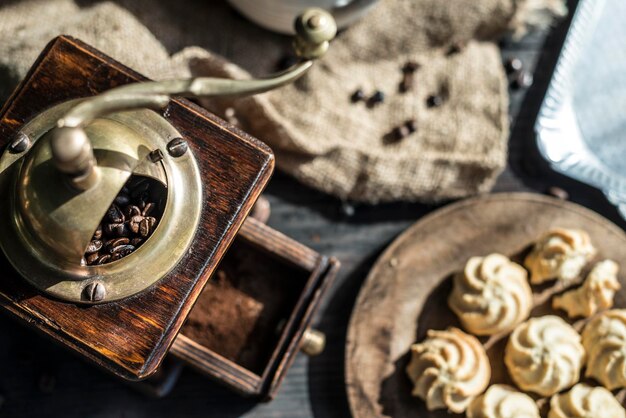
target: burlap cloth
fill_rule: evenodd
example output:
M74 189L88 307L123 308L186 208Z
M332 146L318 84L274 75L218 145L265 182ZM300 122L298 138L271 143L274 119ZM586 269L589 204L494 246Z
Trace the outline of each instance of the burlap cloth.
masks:
M522 30L526 24L544 23L549 14L563 14L562 0L383 0L364 19L338 36L328 53L302 80L281 90L232 102L207 101L205 105L220 115L231 106L241 127L270 145L276 153L278 167L308 185L345 199L369 202L400 200L429 201L467 196L489 190L506 163L508 134L507 85L498 48L492 41L505 32ZM195 75L246 77L250 76L230 60L258 76L269 72L279 58L289 49L288 39L262 30L245 21L221 1L161 2L144 0L109 2L58 0L4 2L0 12L0 93L5 99L49 40L62 33L76 36L149 77L157 79ZM370 94L377 89L386 93L386 102L374 108L350 103L350 96L357 87ZM409 59L420 63L413 91L404 94L398 93L402 65ZM417 120L418 131L400 141L392 141L389 132L409 119ZM426 107L427 96L444 91L450 98L439 108ZM456 42L468 43L459 53L448 54L450 45Z

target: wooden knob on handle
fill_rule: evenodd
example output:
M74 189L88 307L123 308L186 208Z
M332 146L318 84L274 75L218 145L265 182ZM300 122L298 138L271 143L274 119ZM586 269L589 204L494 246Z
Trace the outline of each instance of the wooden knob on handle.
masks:
M81 190L85 190L91 187L95 182L97 173L95 169L96 161L91 144L84 130L80 127L57 127L52 130L51 135L50 143L53 160L57 169L68 176L73 186Z

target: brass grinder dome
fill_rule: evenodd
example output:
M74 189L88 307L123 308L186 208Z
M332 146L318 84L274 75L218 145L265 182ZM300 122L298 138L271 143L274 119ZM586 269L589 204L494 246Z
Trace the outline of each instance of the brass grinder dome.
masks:
M295 22L294 50L300 60L288 70L263 79L235 80L205 77L177 80L150 81L120 86L90 98L65 102L41 113L20 130L0 159L0 193L10 204L0 205L0 246L15 269L36 288L63 300L76 303L97 303L118 300L145 290L173 269L190 246L200 219L202 199L202 185L196 160L181 135L166 119L150 109L165 111L172 96L205 97L250 95L265 92L293 82L310 70L314 60L324 55L337 30L333 17L326 10L307 9ZM92 266L81 261L97 226L132 173L160 180L167 190L166 204L158 226L141 246L124 258L111 263Z
M24 126L20 133L33 144L23 151L8 149L0 160L0 188L9 201L0 211L0 244L10 262L22 276L37 288L58 298L73 302L92 303L113 301L136 294L152 285L174 268L190 244L199 221L202 192L198 168L192 152L167 152L168 144L181 138L181 134L156 112L146 109L121 112L98 118L85 125L84 131L95 158L94 172L83 189L71 185L53 155L52 145L55 122L77 102L72 101L56 106L41 114ZM161 219L152 235L134 252L116 262L94 266L85 266L83 255L104 215L128 179L132 174L149 177L158 181L166 188L166 202Z

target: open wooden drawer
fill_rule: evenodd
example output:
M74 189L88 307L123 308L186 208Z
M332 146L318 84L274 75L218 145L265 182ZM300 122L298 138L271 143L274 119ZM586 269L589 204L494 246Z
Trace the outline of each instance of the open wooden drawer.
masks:
M173 387L172 380L178 377L179 371L172 363L173 358L192 367L213 379L243 394L268 399L273 397L300 348L304 337L309 333L310 322L323 294L333 280L340 264L335 258L323 256L254 219L249 217L208 283L171 348L166 371L140 384L155 396L163 396Z

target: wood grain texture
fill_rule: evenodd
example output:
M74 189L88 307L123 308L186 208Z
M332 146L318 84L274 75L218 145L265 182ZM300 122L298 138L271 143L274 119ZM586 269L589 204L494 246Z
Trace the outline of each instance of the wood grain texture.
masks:
M339 267L339 262L331 257L323 256L252 218L248 218L242 227L237 237L237 241L244 241L265 257L274 259L286 265L297 267L304 274L280 278L285 281L304 280L301 286L302 290L294 307L288 316L275 347L270 348L272 354L261 374L256 373L235 362L224 357L184 335L184 331L176 339L170 351L172 356L183 361L202 373L223 384L245 395L268 399L275 395L288 369L299 350L302 335L309 326L312 317L320 303L321 298L332 282ZM229 250L237 251L237 245ZM262 276L255 280L264 280ZM276 301L281 300L277 294Z
M409 348L414 342L423 340L428 329L444 329L450 326L462 327L447 303L452 284L452 275L462 270L466 261L472 256L482 256L496 252L513 257L518 256L546 231L554 227L579 228L588 232L601 257L615 260L622 266L626 266L626 234L618 227L599 215L577 205L541 195L504 193L464 201L444 208L420 220L390 245L373 267L358 297L348 331L346 351L346 380L349 401L354 418L387 417L400 418L457 416L444 410L428 411L424 402L411 396L412 386L405 372L410 356ZM490 357L492 369L492 383L512 384L503 362L503 338L496 343L482 337ZM616 296L615 307L626 307L626 280L623 271L620 276L622 289ZM549 303L536 306L531 315L560 314L551 310ZM537 295L546 291L546 286L532 286Z
M172 100L162 114L174 125L188 142L197 159L203 181L203 202L199 228L188 252L173 271L148 290L125 300L90 307L78 306L51 299L36 292L11 269L6 259L0 259L3 276L0 282L0 305L31 325L119 376L130 379L144 378L155 372L178 332L198 295L237 232L254 202L267 182L273 170L273 155L267 146L232 127L187 100ZM5 105L0 115L0 148L4 149L15 133L24 123L46 108L69 99L93 95L113 87L145 78L77 40L67 37L58 37L50 43L34 65L28 76Z

